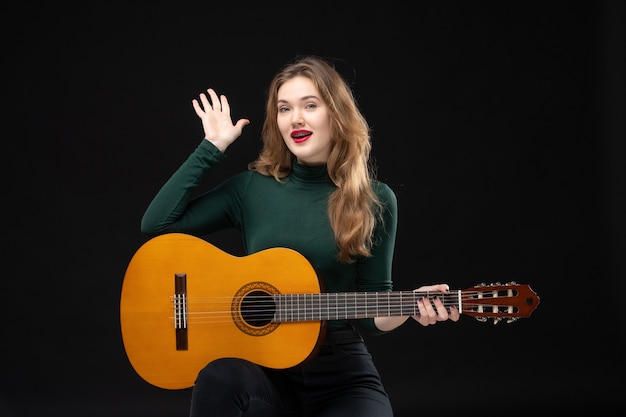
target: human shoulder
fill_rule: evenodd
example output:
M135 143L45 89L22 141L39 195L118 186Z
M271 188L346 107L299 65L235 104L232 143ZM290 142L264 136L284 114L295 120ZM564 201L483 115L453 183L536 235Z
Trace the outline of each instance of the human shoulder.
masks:
M233 174L226 182L233 184L237 184L240 186L250 186L255 184L258 185L267 182L275 182L275 179L273 177L264 175L254 170L245 170Z
M379 181L372 181L372 187L375 193L381 202L386 203L391 203L395 205L397 202L397 197L395 193L391 187L387 184L383 182Z

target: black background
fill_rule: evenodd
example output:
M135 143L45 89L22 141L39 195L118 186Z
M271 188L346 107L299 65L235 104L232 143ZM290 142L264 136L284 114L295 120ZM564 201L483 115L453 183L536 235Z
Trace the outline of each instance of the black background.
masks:
M209 86L229 96L234 118L247 117L252 121L205 187L243 169L259 150L266 87L275 71L295 55L312 53L335 59L341 72L350 80L360 105L373 130L373 150L379 177L397 191L400 217L394 277L396 289L410 289L423 284L446 281L453 288L510 280L530 284L542 299L532 316L510 324L481 323L468 316L426 329L411 321L391 334L368 340L399 417L429 414L522 415L537 411L606 413L624 408L623 392L625 319L621 296L625 289L624 190L624 3L620 1L574 2L377 2L373 4L330 1L264 3L84 2L75 4L20 2L2 4L4 217L2 309L4 315L0 402L1 416L184 416L188 414L190 390L168 391L151 386L136 375L126 358L119 329L119 298L125 267L146 237L139 232L140 217L156 191L201 140L202 129L190 101ZM241 249L237 235L227 231L211 238L221 248L236 253Z

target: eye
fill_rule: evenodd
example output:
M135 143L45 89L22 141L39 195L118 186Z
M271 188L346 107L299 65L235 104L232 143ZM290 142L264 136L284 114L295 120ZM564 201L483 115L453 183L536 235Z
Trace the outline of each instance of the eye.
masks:
M318 106L314 103L308 103L305 107L305 108L310 109L314 109Z
M285 106L281 106L278 108L278 112L281 113L287 112L289 109L289 108Z

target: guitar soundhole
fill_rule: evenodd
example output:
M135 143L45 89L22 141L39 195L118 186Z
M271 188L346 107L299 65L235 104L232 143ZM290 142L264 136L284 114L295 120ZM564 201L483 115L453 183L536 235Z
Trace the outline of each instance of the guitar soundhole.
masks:
M273 321L276 310L276 306L273 295L279 293L278 289L268 283L258 281L249 283L238 290L233 300L231 307L231 312L234 323L242 332L252 336L263 336L269 334L277 328L280 323Z
M241 304L241 315L244 321L251 326L256 327L263 327L271 323L276 309L276 306L272 297L263 291L253 291L245 296Z

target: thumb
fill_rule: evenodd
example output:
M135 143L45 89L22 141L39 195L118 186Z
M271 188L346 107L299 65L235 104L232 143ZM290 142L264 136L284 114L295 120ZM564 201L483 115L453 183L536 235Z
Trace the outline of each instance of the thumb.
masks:
M241 130L246 126L250 124L250 123L249 119L239 119L236 124L235 126L239 129Z

